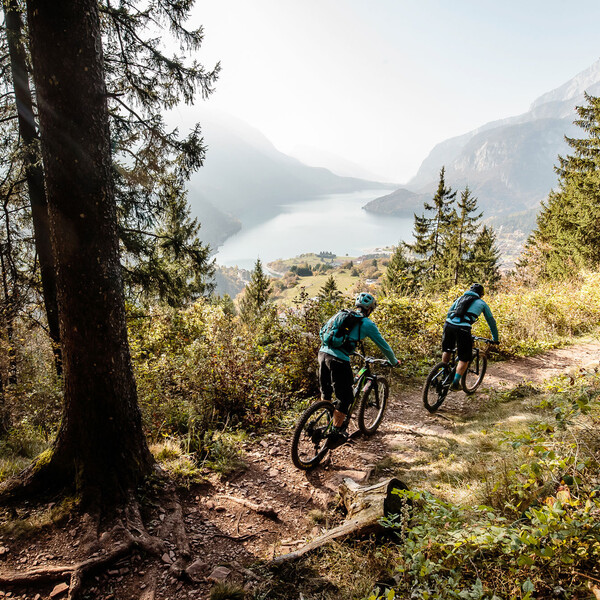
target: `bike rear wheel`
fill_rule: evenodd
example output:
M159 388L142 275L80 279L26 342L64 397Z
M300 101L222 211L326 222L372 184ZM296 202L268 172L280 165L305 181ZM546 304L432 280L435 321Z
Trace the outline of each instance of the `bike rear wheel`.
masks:
M477 373L477 365L471 361L462 379L462 388L466 394L473 394L481 384L485 375L487 367L487 358L485 354L481 353L479 356L479 373Z
M387 381L384 377L377 377L363 393L360 402L358 410L358 425L360 430L364 435L369 436L375 433L382 421L387 404L387 400L389 395L389 385Z
M429 412L434 413L443 403L448 393L451 382L451 367L446 363L440 362L431 370L426 380L423 390L422 396L424 406Z
M317 466L328 451L326 432L333 418L334 406L330 401L321 400L314 403L308 407L300 417L294 430L291 449L291 456L293 464L301 470L308 470Z

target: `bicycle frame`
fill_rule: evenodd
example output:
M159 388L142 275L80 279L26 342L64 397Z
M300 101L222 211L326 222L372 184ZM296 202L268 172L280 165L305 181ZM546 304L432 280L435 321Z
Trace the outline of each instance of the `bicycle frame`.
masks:
M361 394L367 391L377 379L377 375L371 371L371 364L376 363L387 364L386 360L371 358L354 351L353 356L359 357L363 362L363 364L355 375L353 382L353 398L351 406L349 407L345 423L346 425L348 423L353 413Z

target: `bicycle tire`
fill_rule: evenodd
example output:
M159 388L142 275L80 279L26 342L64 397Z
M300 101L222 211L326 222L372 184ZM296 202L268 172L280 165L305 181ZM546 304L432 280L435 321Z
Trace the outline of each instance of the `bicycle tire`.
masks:
M294 430L291 448L291 456L293 464L300 470L309 470L316 467L324 457L328 450L325 433L333 417L334 405L330 401L321 400L313 403L303 412L298 421Z
M462 387L465 393L469 395L475 392L481 384L485 375L487 367L487 356L481 352L479 356L480 364L480 373L477 375L470 370L471 362L462 378ZM474 376L477 378L473 380Z
M373 435L381 424L387 404L389 393L389 385L386 378L378 376L362 394L359 405L357 418L360 431L367 436Z
M452 370L447 363L440 362L433 367L428 376L424 385L422 396L424 406L430 413L434 413L443 403L448 393L451 381L444 382Z

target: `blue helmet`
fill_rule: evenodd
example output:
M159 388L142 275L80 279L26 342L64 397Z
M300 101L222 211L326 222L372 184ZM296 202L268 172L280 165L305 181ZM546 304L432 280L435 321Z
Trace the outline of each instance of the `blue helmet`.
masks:
M368 310L368 311L372 311L376 306L376 301L375 297L371 294L367 292L362 292L357 295L355 299L355 307L362 307Z

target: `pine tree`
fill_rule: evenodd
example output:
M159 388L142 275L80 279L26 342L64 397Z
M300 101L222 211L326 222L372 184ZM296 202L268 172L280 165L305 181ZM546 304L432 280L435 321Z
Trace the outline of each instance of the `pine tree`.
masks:
M337 284L333 275L330 275L326 281L320 289L318 296L320 299L326 302L332 303L332 304L339 300L342 295L337 286Z
M414 286L414 275L411 263L406 256L405 245L399 244L395 249L388 263L383 279L383 290L385 294L405 294L411 292Z
M96 0L56 0L50 4L41 0L28 0L27 7L32 62L35 79L51 230L57 268L57 286L64 366L64 404L63 417L51 453L24 471L18 479L3 484L4 494L37 485L46 490L52 487L77 484L77 495L96 506L109 506L125 499L151 470L153 462L144 434L127 339L126 318L119 259L115 197L113 185L111 153L99 14Z
M414 215L415 222L413 235L415 239L415 243L406 245L414 257L414 271L422 287L430 287L437 284L444 261L447 243L449 237L452 218L452 206L456 198L456 192L445 184L445 168L442 167L437 191L433 198L431 203L424 203L425 214L421 216ZM432 212L431 216L425 215Z
M496 235L492 228L484 225L474 242L466 264L466 274L472 282L478 282L486 285L492 287L500 280L499 261L500 254L496 244Z
M477 233L482 213L478 213L477 198L473 197L468 185L461 194L456 207L453 211L450 219L448 231L448 238L445 245L443 266L448 282L455 286L460 282L465 282L467 273L469 269L469 258Z
M269 277L264 273L261 260L257 259L248 284L245 289L239 304L239 308L240 316L244 322L250 324L260 319L263 315L265 309L269 304L271 293L271 285Z
M203 98L211 94L220 70L219 63L210 72L190 57L199 49L203 39L202 28L191 30L185 27L193 1L166 0L141 7L139 0L122 0L118 3L100 2L104 68L111 126L111 138L121 249L127 256L127 279L138 284L127 288L139 295L139 282L149 282L148 296L158 289L165 290L158 299L181 295L181 290L165 288L176 280L156 262L149 269L149 257L155 255L158 237L163 245L167 233L162 226L174 189L185 194L185 184L191 173L202 165L206 150L197 124L187 136L166 129L162 114L180 102L192 103L199 92ZM36 143L37 129L37 113L31 101L28 41L22 36L23 4L18 0L3 0L6 27L0 30L0 119L6 124L19 117L19 131L12 135L12 156L20 157L18 161L8 159L4 153L0 161L14 169L21 169L19 161L24 163L28 187L12 188L13 195L30 195L35 239L51 338L56 345L58 338L52 260L43 186L38 183L43 178L42 163ZM193 268L192 278L209 290L212 273L208 261L188 261L186 257L197 254L202 246L206 255L210 250L201 244L197 227L184 242L186 249L178 254L183 260L180 268ZM179 54L165 54L161 37L148 33L157 25L164 25L181 48ZM173 239L171 245L181 245L181 239Z
M558 190L551 192L538 217L536 227L529 239L519 265L534 268L542 277L563 279L571 277L584 268L598 268L600 264L600 98L585 94L587 105L576 108L579 118L575 122L588 137L565 139L573 152L565 157L558 156L559 164L555 169L559 177Z
M209 248L201 243L198 238L200 227L196 219L191 219L185 191L179 188L180 183L173 178L171 187L163 186L161 202L163 212L156 220L153 232L142 232L147 241L131 254L124 253L122 257L125 284L129 299L136 299L146 304L152 302L164 302L171 306L180 307L188 302L208 293L214 289L214 285L206 280L214 275L214 260L210 259Z

